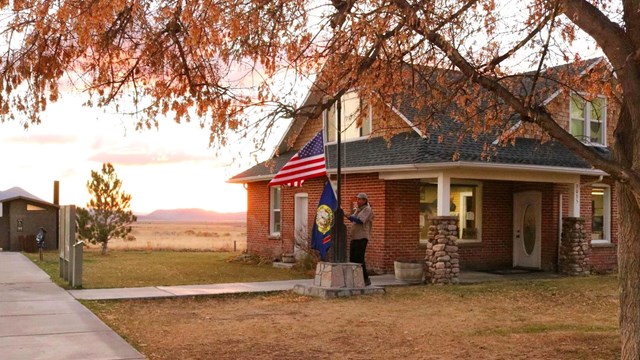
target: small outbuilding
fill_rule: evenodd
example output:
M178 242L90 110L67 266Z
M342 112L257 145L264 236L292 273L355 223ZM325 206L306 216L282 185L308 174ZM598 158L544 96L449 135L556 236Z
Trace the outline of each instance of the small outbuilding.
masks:
M37 250L35 238L41 227L45 229L46 233L44 249L56 249L58 242L58 215L59 205L45 201L33 195L19 187L14 187L4 191L0 191L0 248L4 251L24 251L31 252Z

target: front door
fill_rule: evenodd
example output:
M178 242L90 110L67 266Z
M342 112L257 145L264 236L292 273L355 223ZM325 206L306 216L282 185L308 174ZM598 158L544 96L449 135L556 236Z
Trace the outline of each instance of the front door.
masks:
M539 269L541 266L541 193L536 191L529 191L514 194L513 256L513 266Z
M303 252L303 250L309 247L310 242L308 230L308 195L305 193L300 193L295 195L294 230L295 232L294 237L295 241L294 246L294 254L298 259Z

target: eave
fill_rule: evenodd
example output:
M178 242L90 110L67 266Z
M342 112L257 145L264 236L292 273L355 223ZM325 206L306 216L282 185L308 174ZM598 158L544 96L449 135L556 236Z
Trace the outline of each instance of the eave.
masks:
M385 180L415 179L435 177L438 173L446 172L453 177L460 178L490 180L521 181L548 182L571 183L576 182L576 177L583 176L607 176L606 172L596 169L559 167L549 166L486 163L468 162L448 162L446 163L415 164L363 167L354 167L340 168L343 174L379 173L379 178ZM239 178L227 181L229 183L247 183L272 180L274 174ZM334 175L338 172L335 168L327 169L327 174Z

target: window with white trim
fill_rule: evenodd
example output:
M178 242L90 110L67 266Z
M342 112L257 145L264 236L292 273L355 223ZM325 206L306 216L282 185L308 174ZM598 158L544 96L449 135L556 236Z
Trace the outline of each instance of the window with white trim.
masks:
M370 106L363 102L355 91L345 93L341 98L341 140L348 140L363 137L370 135L372 127L372 111ZM337 104L335 104L324 112L324 125L326 142L329 143L337 141ZM361 124L358 124L358 118L361 110L367 111L366 115L363 119Z
M281 187L271 187L270 190L270 235L275 236L279 236L281 231Z
M570 98L570 131L573 136L588 144L602 145L606 145L606 102L604 97L598 97L588 101L579 94L572 94Z
M450 189L450 202L449 215L458 217L459 221L459 241L464 242L476 242L481 241L481 233L480 229L482 210L481 202L482 184L474 181L458 180L454 185L453 180ZM420 187L420 244L426 244L428 237L428 217L437 215L437 185L429 183L422 183Z
M591 198L592 210L591 239L592 243L610 243L611 241L610 231L611 227L611 191L609 186L602 184L598 184L593 186L592 185Z

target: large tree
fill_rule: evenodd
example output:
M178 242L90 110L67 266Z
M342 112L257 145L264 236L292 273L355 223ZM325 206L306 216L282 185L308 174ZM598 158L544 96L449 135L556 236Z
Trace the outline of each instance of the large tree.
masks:
M112 164L104 163L100 172L91 170L91 180L87 182L87 188L91 196L86 208L78 208L76 216L77 232L79 239L89 241L94 244L100 244L102 256L108 253L108 242L114 238L125 238L132 230L130 225L138 219L129 208L131 196L122 190L122 182L118 177Z
M323 69L317 83L329 95L325 107L351 87L362 90L376 110L384 113L407 79L428 80L429 92L416 92L415 106L440 110L452 102L464 105L465 113L456 115L475 134L489 127L506 126L507 113L516 113L524 123L541 129L617 181L619 217L620 322L623 359L640 359L640 222L640 105L640 3L636 0L553 0L543 1L447 0L333 1L277 0L182 1L178 0L61 0L57 1L15 0L10 9L6 0L0 3L8 14L2 22L5 46L0 65L0 116L5 120L21 116L26 125L38 121L48 102L57 101L62 91L74 87L87 92L88 106L129 105L141 127L157 125L158 115L170 115L178 122L195 116L211 133L211 142L224 144L229 130L238 131L252 124L246 108L256 105L271 107L259 124L268 132L274 120L289 116L316 116L318 109L296 109L293 105L299 88L298 81L312 79ZM552 78L567 91L577 89L588 98L605 89L619 97L622 106L613 144L614 157L608 158L579 141L556 123L544 105L544 87L549 68L563 61L578 60L580 54L572 47L582 34L601 49L615 75L616 86L609 88L595 78L555 73ZM437 126L437 119L426 113L417 121L423 129ZM531 72L514 76L514 66L534 68ZM458 77L444 76L434 68L456 70ZM281 81L283 74L295 74L294 80Z

